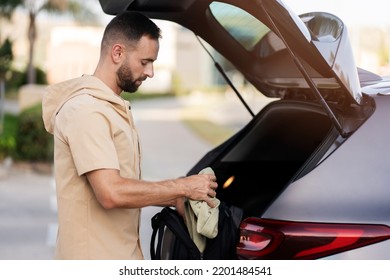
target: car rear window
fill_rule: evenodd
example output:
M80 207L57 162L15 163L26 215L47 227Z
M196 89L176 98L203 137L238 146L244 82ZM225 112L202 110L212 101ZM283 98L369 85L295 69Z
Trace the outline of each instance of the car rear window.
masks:
M245 48L249 51L252 50L259 40L269 32L269 28L260 21L250 14L244 10L238 7L228 4L220 2L215 1L210 4L210 9L212 13L215 18L227 32Z

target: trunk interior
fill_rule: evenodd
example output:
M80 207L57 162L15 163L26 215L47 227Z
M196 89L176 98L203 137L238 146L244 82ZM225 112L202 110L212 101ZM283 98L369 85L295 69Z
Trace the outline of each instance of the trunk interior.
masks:
M290 182L299 178L313 169L334 145L339 135L329 118L320 106L312 102L285 100L278 100L269 104L247 124L244 128L231 138L210 152L190 171L188 175L198 173L202 168L209 166L213 168L218 180L217 197L221 200L242 208L247 216L260 216L269 204Z

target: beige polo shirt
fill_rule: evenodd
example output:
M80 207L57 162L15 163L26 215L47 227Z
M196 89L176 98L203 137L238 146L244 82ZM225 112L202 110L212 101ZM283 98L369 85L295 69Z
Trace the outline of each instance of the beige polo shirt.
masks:
M58 230L56 254L56 259L143 259L139 238L140 209L118 209L106 210L98 202L89 183L86 178L85 173L98 169L119 169L122 177L140 179L140 150L138 136L129 108L129 103L116 95L97 78L89 76L84 76L57 87L49 88L47 95L53 94L44 100L42 108L54 107L55 111L44 110L43 119L51 122L49 131L53 129L55 145L55 174L57 191L58 213ZM62 101L55 106L51 104L54 95L58 95ZM68 97L64 97L66 89L73 93L68 93ZM76 87L74 83L81 85Z

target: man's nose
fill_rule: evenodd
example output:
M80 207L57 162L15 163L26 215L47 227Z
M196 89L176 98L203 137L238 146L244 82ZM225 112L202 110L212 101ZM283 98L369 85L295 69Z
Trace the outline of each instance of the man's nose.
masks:
M154 69L153 64L148 64L145 69L145 72L144 72L146 76L149 76L147 77L152 78L154 75Z

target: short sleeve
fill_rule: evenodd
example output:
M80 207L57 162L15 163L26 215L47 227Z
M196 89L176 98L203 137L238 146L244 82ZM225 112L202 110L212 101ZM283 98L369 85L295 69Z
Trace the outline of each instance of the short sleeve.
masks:
M119 169L119 162L114 144L111 126L109 119L101 112L99 112L92 108L83 108L83 110L78 110L66 118L67 120L62 125L62 133L68 144L79 176L93 170L102 169Z

